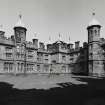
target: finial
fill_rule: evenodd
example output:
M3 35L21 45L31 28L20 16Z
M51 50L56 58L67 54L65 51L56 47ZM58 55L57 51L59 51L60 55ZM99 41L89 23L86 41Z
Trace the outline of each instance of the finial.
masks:
M69 37L69 43L70 41L70 35Z
M36 38L37 37L37 33L34 33L34 37Z
M59 34L59 39L61 36L59 32Z
M49 41L51 41L51 37L49 35Z
M19 19L23 18L22 17L21 13L20 15L19 13Z
M49 39L48 44L51 44L51 37L49 35Z
M59 32L59 38L60 42L62 39L61 38L61 34Z
M97 14L95 14L95 9L93 9L92 15L93 17Z
M92 15L95 16L95 12L93 12Z

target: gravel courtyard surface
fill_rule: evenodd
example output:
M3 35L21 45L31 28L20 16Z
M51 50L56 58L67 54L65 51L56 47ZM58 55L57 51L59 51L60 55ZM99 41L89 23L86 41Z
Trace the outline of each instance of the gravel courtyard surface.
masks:
M11 75L0 75L0 82L6 82L12 84L13 84L13 88L24 89L35 89L33 88L38 89L47 89L55 87L61 87L57 84L59 83L63 83L68 82L71 84L86 84L88 83L84 82L78 80L80 79L74 78L70 75L41 75L35 74L31 74L29 75L25 75L27 76L21 75L17 76Z

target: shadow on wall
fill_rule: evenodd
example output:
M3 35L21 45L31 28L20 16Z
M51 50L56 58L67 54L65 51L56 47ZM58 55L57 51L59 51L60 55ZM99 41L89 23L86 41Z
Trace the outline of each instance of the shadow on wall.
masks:
M72 64L72 72L73 74L82 75L88 75L88 70L89 72L88 67L88 44L85 42L84 41L83 48L79 47L81 48L77 50L78 51L74 53L79 53L79 55L76 60L75 63Z

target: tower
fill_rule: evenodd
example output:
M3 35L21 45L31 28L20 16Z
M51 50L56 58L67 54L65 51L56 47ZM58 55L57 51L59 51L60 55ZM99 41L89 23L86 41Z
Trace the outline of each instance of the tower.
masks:
M100 39L100 32L101 26L99 22L94 18L95 17L95 13L93 13L93 19L92 20L89 24L87 28L88 32L88 64L89 74L96 75L101 75L102 74L104 70L103 71L104 67L103 69L103 63L101 54Z
M26 33L27 29L26 28L22 22L21 18L22 20L22 15L19 15L19 19L14 28L15 38L16 44L21 44L26 41Z

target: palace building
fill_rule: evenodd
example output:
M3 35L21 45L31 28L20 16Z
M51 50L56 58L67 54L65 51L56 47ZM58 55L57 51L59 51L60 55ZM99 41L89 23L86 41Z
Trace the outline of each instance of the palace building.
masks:
M26 37L27 29L24 24L23 24L21 19L21 15L19 16L19 20L17 23L14 27L14 35L13 35L9 38L8 39L5 35L5 32L1 27L0 32L0 73L9 73L13 74L30 73L69 73L89 75L104 75L105 71L105 56L104 58L105 53L104 48L105 50L105 40L104 38L100 38L100 32L101 26L99 22L94 18L93 19L89 24L87 27L88 37L88 41L83 43L83 46L80 46L80 42L78 41L75 42L74 46L73 48L73 43L67 43L63 41L59 38L60 39L53 43L50 43L50 42L45 46L46 45L42 42L38 42L38 39L32 39L32 42L30 42L26 41Z

